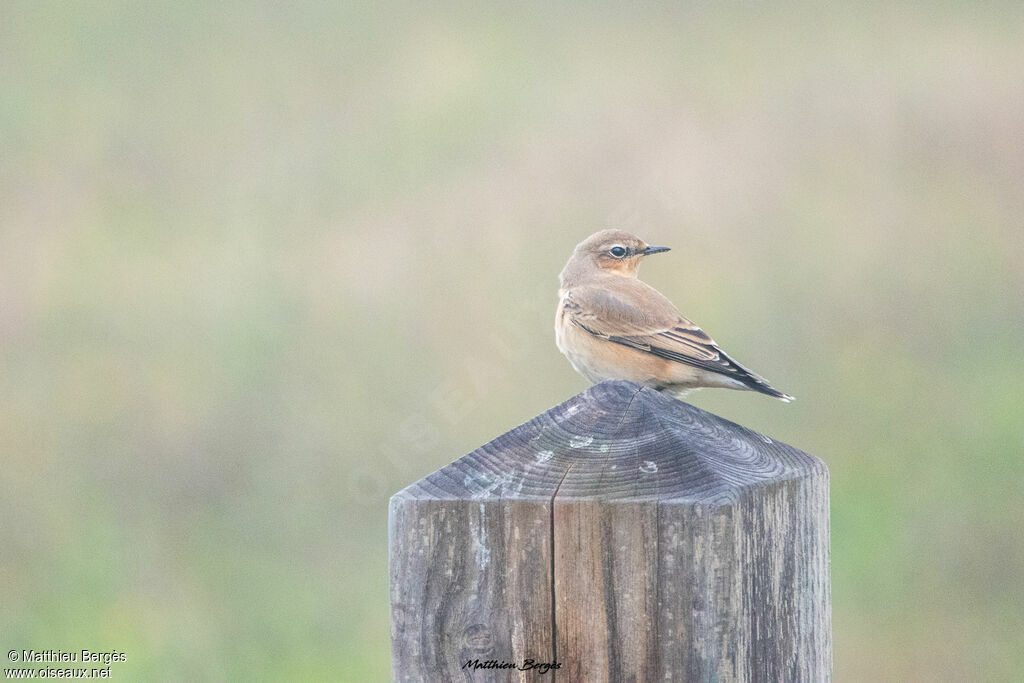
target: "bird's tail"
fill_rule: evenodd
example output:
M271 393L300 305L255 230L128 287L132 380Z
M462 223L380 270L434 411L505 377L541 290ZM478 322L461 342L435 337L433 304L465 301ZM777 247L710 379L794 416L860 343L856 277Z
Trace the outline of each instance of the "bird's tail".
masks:
M787 403L791 402L796 399L792 396L788 395L773 388L765 381L755 382L745 384L749 389L755 391L762 393Z
M779 391L772 387L766 379L743 366L722 352L720 352L722 358L731 368L730 377L746 388L772 397L787 403L792 402L794 397Z

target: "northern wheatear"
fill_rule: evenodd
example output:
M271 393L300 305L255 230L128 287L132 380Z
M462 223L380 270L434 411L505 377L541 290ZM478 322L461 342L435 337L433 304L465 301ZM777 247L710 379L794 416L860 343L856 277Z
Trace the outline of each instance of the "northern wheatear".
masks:
M793 398L771 387L766 380L729 358L704 331L682 315L665 296L636 277L643 256L668 251L667 247L650 246L634 235L619 230L603 230L579 243L560 275L559 301L555 326L557 346L577 371L593 382L617 379L629 380L680 397L688 391L699 387L716 387L757 391L787 402Z

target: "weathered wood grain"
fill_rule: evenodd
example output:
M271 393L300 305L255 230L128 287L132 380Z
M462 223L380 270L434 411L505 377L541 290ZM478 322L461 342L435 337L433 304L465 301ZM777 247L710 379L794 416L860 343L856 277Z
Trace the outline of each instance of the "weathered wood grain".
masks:
M391 500L389 527L394 680L565 680L569 681L722 680L828 681L831 674L830 600L828 574L828 472L817 458L681 402L625 381L599 384L397 493ZM560 665L542 677L539 669L519 671L526 659ZM474 659L515 668L463 668Z

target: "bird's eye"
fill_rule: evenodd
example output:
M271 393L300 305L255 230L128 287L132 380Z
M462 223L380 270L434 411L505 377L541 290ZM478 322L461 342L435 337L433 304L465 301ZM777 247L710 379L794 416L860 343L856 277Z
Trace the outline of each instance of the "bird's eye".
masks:
M621 258L625 256L627 252L627 250L621 246L615 246L610 249L611 255L617 258Z

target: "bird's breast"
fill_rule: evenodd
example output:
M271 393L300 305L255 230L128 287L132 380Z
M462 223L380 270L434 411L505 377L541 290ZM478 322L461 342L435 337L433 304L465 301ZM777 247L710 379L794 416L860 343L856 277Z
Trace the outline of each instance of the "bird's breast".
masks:
M556 311L555 325L556 345L563 354L568 355L566 348L566 332L565 328L566 324L571 324L566 315L566 307L568 294L565 290L559 291L559 302Z

